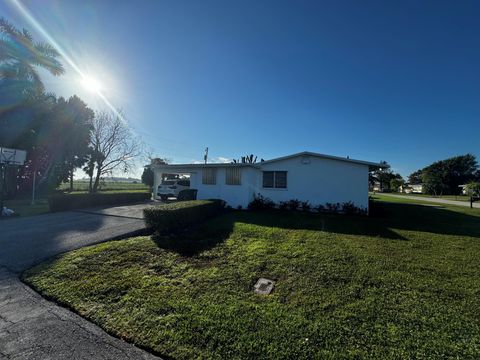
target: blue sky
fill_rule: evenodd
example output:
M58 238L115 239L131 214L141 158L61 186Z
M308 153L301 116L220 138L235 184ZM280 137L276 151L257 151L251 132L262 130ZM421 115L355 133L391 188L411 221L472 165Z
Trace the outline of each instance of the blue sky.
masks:
M201 160L205 146L210 147L210 157L215 160L237 158L250 152L266 159L306 150L373 161L386 160L403 176L436 160L469 152L480 155L480 1L278 1L105 1L84 0L22 1L36 19L82 70L102 83L104 95L117 107L122 108L134 130L153 150L156 155L178 162ZM85 90L80 84L76 72L67 64L67 73L60 78L44 77L48 89L62 96L77 94L96 110L105 106L96 95ZM29 28L37 38L42 37L8 0L0 2L0 13L17 26Z

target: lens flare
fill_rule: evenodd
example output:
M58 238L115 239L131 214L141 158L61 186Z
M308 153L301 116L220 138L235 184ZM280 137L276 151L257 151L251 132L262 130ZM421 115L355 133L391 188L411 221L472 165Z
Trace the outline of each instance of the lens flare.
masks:
M78 74L82 80L87 79L91 79L80 68L77 64L67 53L60 44L55 41L55 40L35 18L25 6L18 0L9 0L16 8L35 29L47 40L51 43L65 60ZM126 122L124 117L116 108L110 101L100 90L100 84L96 81L87 81L88 89L92 89L103 101L106 106L117 116L124 122Z
M89 91L97 94L101 92L102 88L100 82L94 78L90 76L85 76L81 79L81 83L84 88Z

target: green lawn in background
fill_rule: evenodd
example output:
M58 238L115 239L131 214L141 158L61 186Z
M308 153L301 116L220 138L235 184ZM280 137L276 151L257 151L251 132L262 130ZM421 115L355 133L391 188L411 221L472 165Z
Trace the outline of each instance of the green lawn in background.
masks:
M36 197L34 206L31 203L31 198L23 198L7 200L5 202L5 206L15 211L19 215L23 217L28 216L38 215L50 212L46 196ZM118 193L129 192L150 192L149 188L143 184L139 183L115 182L104 182L98 192ZM81 193L86 193L88 190L88 182L84 181L74 181L74 191L70 194ZM70 184L64 183L58 189L67 192Z
M425 194L418 194L414 193L410 194L400 193L393 193L391 194L397 195L401 195L407 197L427 197L431 198L442 199L460 201L464 201L469 202L470 200L470 196L464 195L441 195L437 196ZM388 195L388 194L389 193L385 194Z
M205 223L191 232L169 237L140 237L106 243L74 251L27 271L23 279L43 294L73 309L112 333L165 356L177 359L203 358L208 359L310 359L314 358L439 359L477 359L480 355L480 210L451 206L426 206L404 203L401 198L387 204L378 197L370 217L278 212L230 212ZM251 289L260 276L276 280L275 292L268 296L255 295Z
M10 209L13 209L18 215L23 217L43 214L49 212L49 208L48 203L46 198L40 198L36 199L34 204L32 206L32 200L23 198L24 199L19 199L5 200L5 206Z

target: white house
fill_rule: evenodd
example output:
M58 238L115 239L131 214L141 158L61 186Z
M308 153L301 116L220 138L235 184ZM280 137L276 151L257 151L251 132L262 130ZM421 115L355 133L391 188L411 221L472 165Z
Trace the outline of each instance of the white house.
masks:
M161 182L162 174L177 174L190 176L190 188L198 190L197 199L223 199L229 206L246 208L253 199L255 194L259 194L272 200L277 203L294 199L302 201L308 201L314 206L319 204L352 202L358 207L368 210L368 201L369 171L381 168L382 164L309 152L303 152L256 163L239 163L183 164L161 165L152 164L151 168L154 172L154 193Z

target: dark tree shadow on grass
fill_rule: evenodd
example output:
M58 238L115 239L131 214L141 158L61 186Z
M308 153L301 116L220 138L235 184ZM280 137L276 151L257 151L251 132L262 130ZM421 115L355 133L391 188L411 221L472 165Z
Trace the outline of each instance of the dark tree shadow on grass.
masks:
M178 233L167 236L154 235L153 239L159 247L177 252L183 256L193 256L199 253L212 248L226 240L232 233L235 223L243 223L292 230L311 230L329 232L339 234L378 237L394 240L409 240L394 230L404 230L449 235L480 237L480 217L461 212L454 211L440 206L427 206L410 204L375 202L372 208L370 216L364 216L329 214L322 214L282 211L278 210L264 211L232 211L219 216L204 223Z

